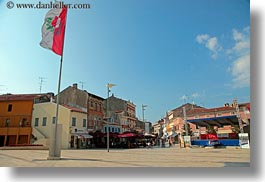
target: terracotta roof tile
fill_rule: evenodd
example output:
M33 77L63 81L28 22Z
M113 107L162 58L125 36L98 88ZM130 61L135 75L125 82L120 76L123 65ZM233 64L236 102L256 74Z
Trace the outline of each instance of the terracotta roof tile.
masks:
M82 110L82 109L77 108L67 105L62 105L65 107L71 110L72 111L83 113L87 114L87 112Z
M0 95L0 101L15 101L28 100L32 100L36 98L38 98L42 96L44 96L47 94L3 94L5 95Z

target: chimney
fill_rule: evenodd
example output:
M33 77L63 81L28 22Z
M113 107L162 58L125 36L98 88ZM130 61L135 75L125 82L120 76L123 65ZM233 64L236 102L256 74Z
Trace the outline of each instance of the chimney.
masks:
M229 107L229 103L225 103L224 106L225 107Z
M74 89L77 89L78 88L77 83L74 83L73 86Z
M50 100L50 102L53 102L54 98L54 93L52 92L48 92L47 95Z

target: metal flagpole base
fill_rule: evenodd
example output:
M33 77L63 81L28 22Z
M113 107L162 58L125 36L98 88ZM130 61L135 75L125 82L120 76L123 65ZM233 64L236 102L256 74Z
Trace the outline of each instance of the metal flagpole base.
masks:
M46 159L49 160L61 160L61 158L59 157L52 157L50 156Z
M52 127L50 140L49 155L47 158L47 160L60 160L61 158L61 145L62 129L62 124L57 124L57 127L53 126ZM57 132L54 131L57 130Z

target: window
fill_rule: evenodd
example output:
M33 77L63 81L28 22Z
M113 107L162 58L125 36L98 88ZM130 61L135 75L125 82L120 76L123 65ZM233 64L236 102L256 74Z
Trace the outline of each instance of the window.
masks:
M98 105L99 104L95 103L95 108L96 112L98 109Z
M27 120L28 119L24 118L20 121L20 127L25 127L26 125Z
M48 117L43 117L42 126L46 126L47 118Z
M86 119L83 119L83 127L86 127Z
M56 117L52 117L52 124L55 124L56 120Z
M34 126L38 126L39 120L39 118L35 118L35 122Z
M102 106L103 105L99 104L99 109L100 113L102 110Z
M114 128L112 128L112 132L114 132Z
M6 120L6 127L9 127L10 125L10 119L8 117Z
M76 118L74 116L72 119L72 126L76 126Z
M12 104L9 104L8 107L8 112L11 112L12 110Z

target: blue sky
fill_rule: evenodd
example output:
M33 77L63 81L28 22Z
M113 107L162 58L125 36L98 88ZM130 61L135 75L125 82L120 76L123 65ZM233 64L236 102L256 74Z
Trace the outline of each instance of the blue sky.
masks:
M130 100L137 105L137 116L141 119L141 104L148 105L145 112L145 119L154 122L165 116L166 112L183 104L185 100L206 107L218 107L237 98L239 102L250 102L250 4L248 0L220 0L216 1L210 0L143 0L114 0L110 1L102 0L76 0L71 3L91 3L91 9L68 10L61 91L74 83L85 82L84 89L102 97L106 98L106 86L108 82L117 84L111 91L118 97L126 100ZM39 93L39 77L46 77L45 82L42 88L42 92L52 92L57 93L58 74L60 57L38 45L41 39L41 28L47 9L6 9L6 0L0 0L0 94L7 93ZM25 0L13 2L32 3L32 1Z

